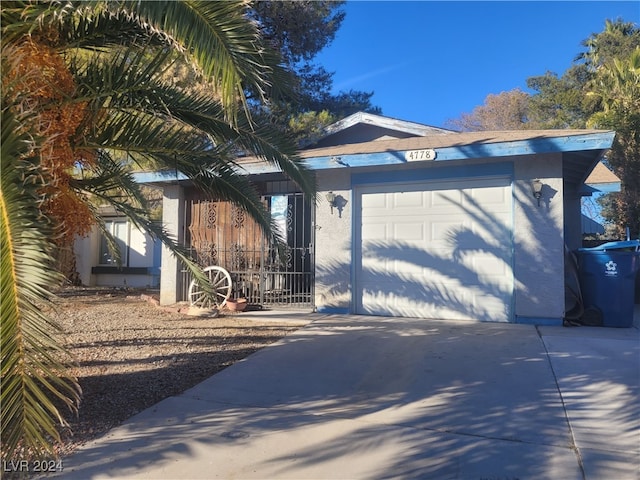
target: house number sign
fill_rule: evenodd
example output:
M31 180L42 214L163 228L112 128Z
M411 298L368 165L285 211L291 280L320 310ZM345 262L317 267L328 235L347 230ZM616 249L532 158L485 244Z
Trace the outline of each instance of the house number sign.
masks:
M436 153L434 149L422 149L420 150L411 150L405 152L405 160L408 162L415 161L419 161L434 160L436 157Z

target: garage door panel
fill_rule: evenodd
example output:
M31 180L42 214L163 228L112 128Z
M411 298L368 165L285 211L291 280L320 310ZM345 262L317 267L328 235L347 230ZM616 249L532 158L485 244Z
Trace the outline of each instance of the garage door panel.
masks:
M495 187L491 188L477 188L471 189L471 198L484 206L490 206L498 208L504 212L508 209L507 202L507 193L503 187Z
M462 320L503 321L510 316L510 307L497 295L488 294L483 291L473 291L472 289L456 290L447 285L439 285L430 287L426 286L420 294L407 297L407 292L382 292L375 287L364 290L362 300L363 306L360 313L372 315L398 316L441 319ZM424 300L431 297L432 301Z
M374 239L387 240L387 225L384 223L378 223L368 222L367 224L362 226L362 236L370 239Z
M356 266L356 309L357 313L419 317L505 321L509 321L512 316L513 277L512 268L512 203L509 179L489 179L478 182L461 181L461 188L457 189L450 182L444 190L442 184L432 185L419 184L381 187L379 191L374 187L362 187L355 193L361 208L360 224L360 237L356 240L362 254Z
M417 280L422 281L428 274L428 270L424 266L414 263L403 261L396 260L393 264L393 271L398 272L402 272L403 275L401 279Z
M449 216L447 219L434 219L430 224L430 230L431 234L429 240L432 242L439 242L445 245L451 245L457 237L455 233L462 231L468 231L468 229L473 227L468 223L465 226L464 217L459 217L456 221L455 216L452 220Z
M450 231L450 240L452 245L459 250L467 250L471 249L482 250L489 250L493 251L494 249L510 251L512 240L512 234L510 230L502 226L493 225L488 227L476 224L465 226L459 229Z
M476 281L472 283L478 288L490 288L494 290L508 295L512 292L513 286L511 275L511 267L505 260L497 256L491 255L485 253L465 258L463 262L469 270L475 272L476 276Z
M473 316L468 307L474 303L473 295L469 292L461 291L451 294L451 290L443 286L436 288L425 288L410 298L408 302L407 292L381 292L375 288L364 290L363 301L365 308L363 313L374 315L403 316L408 317L436 318L459 319L472 320ZM434 301L424 301L428 297L440 300ZM458 305L464 305L466 308L457 308ZM416 315L417 310L420 314Z
M461 191L437 191L431 193L432 200L431 202L431 206L436 208L439 207L450 207L453 205L461 205L463 201Z
M414 241L425 241L424 229L422 224L410 223L402 223L398 222L393 224L393 230L394 238L401 238L405 241L409 242Z
M367 195L362 197L361 202L363 213L369 209L374 209L373 212L379 211L377 210L386 208L387 197L378 195Z
M417 207L422 207L424 204L424 192L418 192L400 192L392 194L392 207L396 209L398 208Z

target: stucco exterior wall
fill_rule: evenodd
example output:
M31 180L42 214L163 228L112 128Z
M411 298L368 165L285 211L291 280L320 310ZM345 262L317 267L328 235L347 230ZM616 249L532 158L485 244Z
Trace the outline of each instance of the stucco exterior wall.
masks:
M316 208L315 243L315 304L318 311L331 312L350 312L352 293L351 275L352 263L352 197L350 171L344 170L321 171L317 173L318 191L318 203ZM330 190L337 196L340 208L333 208L333 214L325 196Z
M164 188L163 193L163 224L168 233L181 245L184 241L183 237L184 215L184 188L178 185L171 185ZM163 245L161 256L161 278L160 303L163 305L170 305L178 302L178 296L181 286L180 262L167 247Z
M555 323L560 321L564 315L564 229L562 163L561 154L531 157L514 163L514 249L515 311L516 321L539 323ZM532 193L531 181L538 178L544 183L539 207Z
M105 286L129 288L156 288L159 284L159 277L151 275L123 274L94 274L95 282L95 286Z

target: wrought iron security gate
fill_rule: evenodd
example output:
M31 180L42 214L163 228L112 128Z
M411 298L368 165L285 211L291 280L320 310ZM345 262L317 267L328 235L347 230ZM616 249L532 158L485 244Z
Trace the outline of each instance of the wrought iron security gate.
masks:
M268 307L280 306L313 307L313 264L314 244L312 224L313 208L300 192L280 195L267 195L263 197L264 204L271 212L277 229L286 245L279 249L263 235L256 223L241 209L227 202L192 200L186 202L184 239L193 257L203 267L215 264L226 269L231 275L233 283L233 296L247 298L248 303ZM187 298L187 289L191 279L188 271L183 270L183 299Z

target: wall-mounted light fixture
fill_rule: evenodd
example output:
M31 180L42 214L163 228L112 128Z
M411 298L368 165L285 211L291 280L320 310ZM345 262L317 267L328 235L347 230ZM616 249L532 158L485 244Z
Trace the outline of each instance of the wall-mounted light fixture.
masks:
M534 197L537 201L538 205L539 208L540 205L540 201L542 194L543 182L539 179L535 179L531 181L532 192Z
M338 206L337 205L336 203L337 197L332 191L330 191L326 194L326 198L331 208L331 214L333 214L333 208Z

